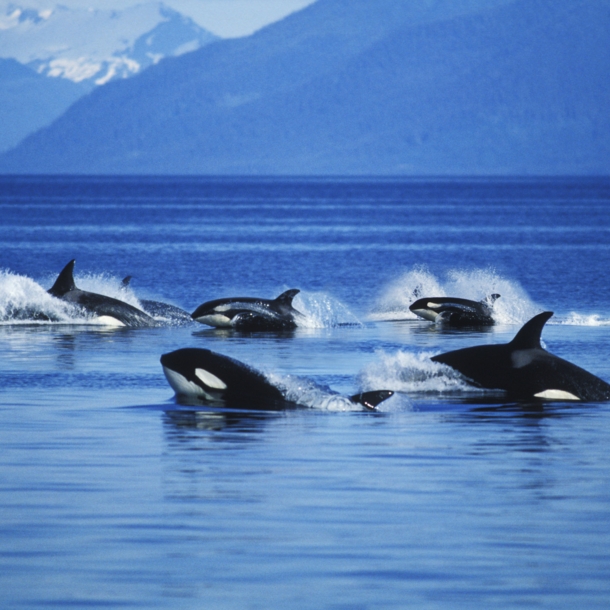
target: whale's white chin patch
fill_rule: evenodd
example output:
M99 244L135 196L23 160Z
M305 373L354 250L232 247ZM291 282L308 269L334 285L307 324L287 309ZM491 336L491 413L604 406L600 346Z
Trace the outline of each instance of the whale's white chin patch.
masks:
M166 367L162 367L169 384L174 390L176 394L188 396L206 396L205 391L200 386L193 382L188 380L179 373Z
M196 318L197 321L204 324L215 327L230 327L232 324L232 319L224 315L218 314L209 314Z
M538 393L534 395L535 397L550 400L565 400L578 401L581 399L576 396L566 391L555 389L549 389Z
M413 310L413 314L414 313L422 318L430 321L435 322L438 317L439 314L437 312L431 311L428 309L416 309L418 310Z
M105 316L99 316L94 319L95 323L110 326L119 326L121 327L126 325L115 317L109 316L103 315Z
M213 389L224 390L227 388L227 385L220 379L205 369L197 368L195 371L195 375L207 386Z

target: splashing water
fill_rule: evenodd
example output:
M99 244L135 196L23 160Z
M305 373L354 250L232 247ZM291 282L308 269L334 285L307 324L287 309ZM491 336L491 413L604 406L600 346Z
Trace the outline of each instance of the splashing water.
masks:
M29 277L18 275L10 271L0 271L0 324L29 324L36 323L40 324L49 323L106 325L104 321L91 316L80 307L49 295L46 289ZM87 291L105 295L122 301L141 309L141 305L131 290L120 286L120 282L115 278L103 274L79 276L75 282L78 288ZM43 280L43 284L51 286L55 280L56 276Z
M579 314L575 312L571 312L565 317L558 317L555 323L564 325L583 326L591 326L593 327L606 326L610 325L610 319L602 318L597 314Z
M359 375L359 381L361 386L366 389L378 388L382 387L397 392L419 394L429 393L446 395L478 390L466 382L460 373L449 367L430 361L431 353L422 353L416 354L409 352L399 351L393 354L382 352L377 352L377 360L366 367Z
M43 287L30 278L15 274L9 271L0 271L0 323L22 323L69 322L75 319L84 320L82 312L70 304L50 296Z
M287 401L292 402L310 408L331 411L361 411L363 407L350 401L347 397L341 395L334 392L328 387L319 385L311 380L289 375L285 376L274 373L268 373L266 376L270 383L277 387L282 393Z
M299 327L310 328L325 328L343 326L364 326L356 316L350 312L348 308L335 298L325 293L309 292L300 292L295 298L294 307L303 314L303 317L297 317L297 323Z
M535 315L541 312L543 308L532 301L529 296L518 282L498 276L493 269L468 271L452 270L448 274L447 290L458 296L463 294L467 298L478 301L486 299L491 293L499 293L502 297L495 301L493 308L493 316L496 322L508 324L523 324Z
M417 299L428 296L433 297L450 296L479 301L485 300L491 293L499 293L502 297L496 301L493 308L493 316L496 322L508 324L523 324L543 309L531 300L524 289L515 281L500 277L493 269L457 270L448 271L444 280L439 279L424 267L418 266L403 275L389 286L379 299L370 316L372 320L415 319L419 318L409 310L409 306Z
M131 288L127 286L122 285L121 280L106 273L96 274L86 274L75 276L75 283L78 288L82 290L99 294L113 298L122 301L139 309L142 309L142 305Z
M426 295L435 296L444 296L445 292L438 280L424 266L418 266L404 274L387 288L378 301L369 317L374 320L411 319L417 319L416 315L409 310L409 306L416 300Z

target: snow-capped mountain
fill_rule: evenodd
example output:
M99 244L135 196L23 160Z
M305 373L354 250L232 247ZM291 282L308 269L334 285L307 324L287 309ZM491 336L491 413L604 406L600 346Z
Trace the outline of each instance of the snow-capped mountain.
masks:
M56 5L43 8L40 0L30 0L30 6L0 3L0 58L12 58L46 76L63 78L93 87L117 78L124 78L134 74L166 57L179 55L194 50L217 39L215 35L203 29L190 19L159 2L151 2L129 7L124 10L85 10Z
M248 37L222 41L149 68L139 75L112 86L100 87L71 106L58 120L0 156L0 173L258 175L410 175L414 176L565 175L608 175L610 168L610 12L607 0L443 0L420 2L399 0L319 0L303 10Z

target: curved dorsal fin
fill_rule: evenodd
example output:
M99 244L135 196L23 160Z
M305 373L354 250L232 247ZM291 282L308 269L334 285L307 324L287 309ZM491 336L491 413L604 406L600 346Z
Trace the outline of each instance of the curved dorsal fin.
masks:
M519 331L510 344L514 349L524 349L541 348L540 341L541 333L546 322L552 317L553 313L547 311L537 315L528 321Z
M75 258L68 263L60 273L52 287L47 292L53 296L60 297L76 288L73 276L75 262Z
M292 302L294 298L300 291L299 289L289 289L283 293L278 296L274 301L277 305L292 307Z

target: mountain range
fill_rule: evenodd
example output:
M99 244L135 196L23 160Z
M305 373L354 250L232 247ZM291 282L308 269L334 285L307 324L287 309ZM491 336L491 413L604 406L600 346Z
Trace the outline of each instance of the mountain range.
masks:
M601 0L337 0L321 0L245 38L218 41L181 56L162 60L130 79L114 81L81 98L50 126L40 130L0 157L0 171L21 173L218 174L373 175L608 174L610 167L610 0Z
M2 119L2 126L0 130L0 152L16 145L29 134L46 125L59 116L74 102L87 91L79 84L63 79L48 78L37 73L13 59L0 59L0 115Z
M148 2L119 11L74 9L59 5L44 9L10 4L0 4L0 114L5 118L5 127L0 130L0 151L16 144L27 135L58 117L77 99L94 88L115 79L130 77L165 57L178 55L196 49L217 39L214 35L200 27L191 20L159 2ZM22 64L21 70L14 62Z

